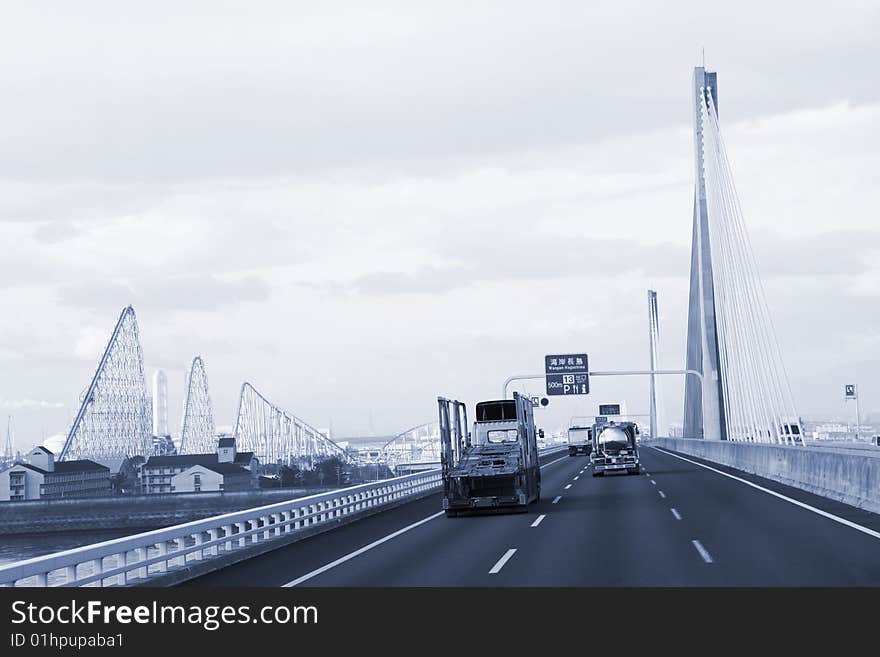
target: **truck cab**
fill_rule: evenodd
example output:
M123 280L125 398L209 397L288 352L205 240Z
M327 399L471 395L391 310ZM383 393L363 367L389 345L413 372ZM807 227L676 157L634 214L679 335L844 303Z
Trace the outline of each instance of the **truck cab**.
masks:
M508 509L526 511L529 504L540 499L540 469L538 461L537 436L533 415L533 406L529 399L514 392L514 400L494 400L481 402L476 405L476 418L472 431L465 434L464 429L467 425L467 413L464 403L438 397L441 441L441 459L444 489L443 508L449 517L464 512L481 510L496 511Z
M569 456L576 456L582 454L588 457L592 451L592 427L586 426L571 426L568 430L568 436Z
M640 466L637 442L637 425L633 422L623 422L605 421L594 424L593 429L593 448L591 456L592 473L594 477L603 475L607 472L625 472L629 474L639 474Z

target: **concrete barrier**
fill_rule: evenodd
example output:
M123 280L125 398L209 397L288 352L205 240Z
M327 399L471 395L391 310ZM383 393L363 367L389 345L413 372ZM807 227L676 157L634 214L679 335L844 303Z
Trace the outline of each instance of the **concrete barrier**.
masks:
M645 443L734 468L873 512L880 513L880 458L848 452L817 448L723 441L671 438L659 438Z

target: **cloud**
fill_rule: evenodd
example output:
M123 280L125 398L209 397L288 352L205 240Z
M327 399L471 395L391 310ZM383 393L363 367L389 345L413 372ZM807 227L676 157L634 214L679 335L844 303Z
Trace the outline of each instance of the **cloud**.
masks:
M81 231L72 223L55 221L41 224L34 230L33 236L38 242L55 243L67 241L79 235Z
M56 402L52 402L44 400L26 399L0 399L0 409L5 410L17 411L22 410L47 409L57 409L64 408L64 404Z
M877 225L869 209L880 206L880 106L872 64L878 57L876 2L799 9L749 2L711 8L690 0L647 12L626 1L606 7L563 1L555 9L498 2L457 6L265 3L262 12L209 3L174 7L175 21L160 20L170 5L145 4L121 16L112 3L86 2L48 14L23 5L0 26L0 78L9 97L0 108L0 368L0 398L77 401L123 305L135 304L147 368L166 366L182 388L183 367L196 352L206 357L218 422L231 421L241 380L256 380L269 396L310 422L357 434L371 415L378 430L391 431L429 420L436 394L495 395L506 375L539 367L544 352L586 349L603 369L646 364L645 287L659 289L664 365L674 368L683 362L693 185L690 76L700 43L709 43L708 64L719 71L721 121L743 207L794 386L809 413L830 407L815 373L856 371L876 341ZM617 389L597 381L597 394L644 399L644 381ZM567 422L565 403L556 403L546 417Z
M681 275L686 269L687 249L674 245L645 245L613 240L594 240L576 237L562 237L538 233L515 232L505 235L471 235L472 241L462 241L442 255L447 258L458 255L461 265L442 268L428 267L412 272L376 272L358 278L343 288L346 292L370 295L407 294L429 294L448 291L485 282L509 282L513 285L520 280L547 281L560 278L579 278L608 281L635 271L649 271L655 276Z
M225 306L251 302L265 301L270 295L269 285L263 280L255 276L248 276L238 280L223 280L210 275L191 275L148 278L125 284L106 283L98 281L90 284L80 283L63 287L58 290L59 299L62 303L88 309L104 310L132 305L147 308L152 312L181 310L194 311L213 311Z

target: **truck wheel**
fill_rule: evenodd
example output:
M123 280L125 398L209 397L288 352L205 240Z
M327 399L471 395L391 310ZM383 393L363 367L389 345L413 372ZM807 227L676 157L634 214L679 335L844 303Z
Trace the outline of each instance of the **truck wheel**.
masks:
M447 510L446 509L445 514L447 518L457 517L458 515L458 511L454 510Z
M602 475L602 472L599 472L593 471L592 474L593 477L597 477Z

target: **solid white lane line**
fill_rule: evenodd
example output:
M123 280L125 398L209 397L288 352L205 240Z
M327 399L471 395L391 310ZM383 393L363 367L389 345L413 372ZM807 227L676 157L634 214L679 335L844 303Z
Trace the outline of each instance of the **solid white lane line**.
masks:
M562 498L561 494L560 496L557 496L552 502L552 504L557 504L560 500Z
M537 527L543 520L546 516L546 514L542 514L538 516L538 517L531 525L531 527Z
M571 488L572 484L569 484L564 487L564 490L567 490Z
M739 477L730 474L681 456L663 449L651 446L652 448L663 453L701 467L739 482L778 498L784 500L802 508L876 538L880 539L880 532L876 531L807 504Z
M656 481L652 479L651 480L652 485L656 485Z
M675 508L671 508L670 510L674 517L678 520L682 520L682 516L680 514Z
M539 467L542 469L560 461L565 460L569 457L562 457L549 462L544 464Z
M507 550L503 556L496 562L494 566L490 569L489 574L497 574L503 567L516 551L515 547Z
M703 546L698 540L695 539L691 541L695 548L696 548L700 555L706 563L713 563L713 559L711 555Z
M433 519L444 515L444 511L440 511L407 526L369 544L336 560L306 574L283 585L283 587L293 587L354 558L394 538Z
M576 475L573 479L573 481L577 481L579 478L579 474L577 477Z
M658 491L658 492L661 497L665 499L666 498L666 494L661 490Z

